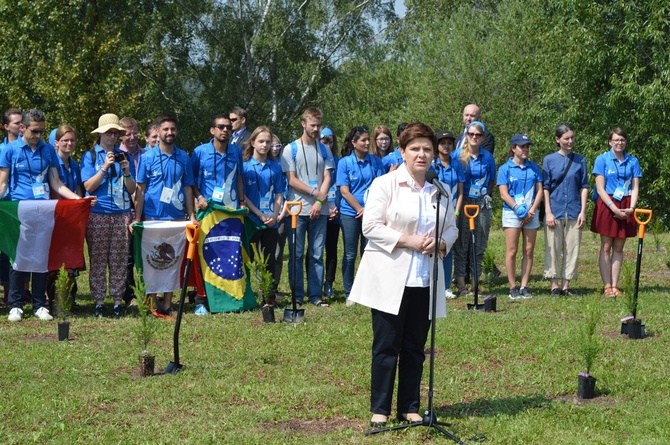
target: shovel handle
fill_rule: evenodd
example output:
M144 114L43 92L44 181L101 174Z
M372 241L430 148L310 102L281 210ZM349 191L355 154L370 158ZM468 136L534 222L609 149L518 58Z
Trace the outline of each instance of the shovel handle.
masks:
M196 249L199 236L199 227L198 225L190 223L186 225L186 237L189 244L187 255L187 259L193 260L195 256Z
M292 228L295 229L297 228L297 216L301 213L302 209L302 202L298 201L285 201L285 208L287 212L292 218ZM296 211L292 211L294 207L298 207Z
M475 231L475 219L478 215L480 209L478 205L469 204L471 205L466 205L463 207L464 213L464 215L468 218L469 222L469 227L471 231Z
M653 213L651 209L637 209L637 207L634 211L634 217L636 221L639 225L638 232L638 238L643 239L644 237L646 226L652 219L652 213ZM639 215L649 215L644 221L640 220Z

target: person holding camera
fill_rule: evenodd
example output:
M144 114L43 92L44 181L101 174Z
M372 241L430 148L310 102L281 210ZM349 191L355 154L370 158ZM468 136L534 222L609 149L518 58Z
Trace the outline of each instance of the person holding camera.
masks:
M110 113L100 116L98 127L90 133L98 135L98 142L92 149L83 154L81 176L87 196L97 196L97 202L90 213L86 236L88 246L90 267L89 278L91 293L96 302L95 317L106 316L104 301L107 287L106 276L109 268L109 292L114 302L113 314L118 317L123 316L125 311L122 301L126 289L127 269L127 260L130 238L128 227L131 222L131 195L136 191L134 160L126 156L116 144L120 136L126 133L120 125L118 116Z

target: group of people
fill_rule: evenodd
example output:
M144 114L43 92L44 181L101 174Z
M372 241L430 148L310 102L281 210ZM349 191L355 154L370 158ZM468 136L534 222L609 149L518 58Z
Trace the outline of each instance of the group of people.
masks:
M432 282L446 298L469 294L468 281L479 276L490 230L493 204L492 193L497 185L502 201L502 222L506 243L505 263L511 299L530 298L529 282L540 215L543 210L546 245L544 275L551 281L551 296L574 295L569 283L576 278L582 229L585 225L589 184L586 158L574 152L575 131L565 124L555 130L556 152L544 157L541 167L529 159L532 142L524 133L511 136L507 160L497 169L493 155L495 139L481 119L480 107L470 103L463 111L464 130L457 136L448 131L437 131L422 123L400 124L396 131L397 148L388 127L353 127L344 138L340 151L334 130L322 125L323 113L317 108L307 108L301 117L302 136L284 146L267 126L246 129L246 111L239 107L211 119L210 140L187 153L176 146L177 119L161 115L145 130L146 147L139 147L139 125L135 119L108 114L99 117L95 146L83 154L80 166L71 156L77 141L76 129L64 124L53 131L51 145L43 140L46 119L40 111L9 109L2 120L8 136L0 147L0 196L14 201L55 198L76 199L89 198L92 208L87 227L90 289L96 304L95 316L104 316L108 284L115 316L123 316L132 275L129 271L133 222L156 220L196 220L195 212L214 203L233 208L245 208L260 228L252 240L269 257L268 268L274 273L275 291L280 280L287 229L285 201L301 202L295 235L295 254L290 256L289 278L297 303L328 306L323 297L331 297L337 268L339 233L343 236L342 281L347 304L359 303L372 309L371 426L384 426L390 413L396 368L399 374L397 413L401 420L420 421L419 396L425 344L430 326L429 314ZM607 297L622 295L618 285L625 238L635 236L634 210L637 203L641 170L638 160L626 152L626 132L616 127L608 137L609 149L594 161L595 207L590 230L601 235L600 271ZM28 272L13 270L5 254L0 261L2 283L9 298L9 321L21 321ZM47 274L32 273L33 314L42 321L52 319L46 304ZM478 207L475 229L476 250L472 250L466 205ZM161 301L156 295L158 312L168 313L173 300L169 292ZM521 277L517 286L516 260L520 237L522 241ZM446 315L446 299L437 298L436 317ZM430 262L435 254L443 264L434 278ZM207 314L206 299L197 301L196 314ZM449 291L453 271L457 293ZM440 183L427 179L431 169ZM354 267L358 255L362 256L357 273Z

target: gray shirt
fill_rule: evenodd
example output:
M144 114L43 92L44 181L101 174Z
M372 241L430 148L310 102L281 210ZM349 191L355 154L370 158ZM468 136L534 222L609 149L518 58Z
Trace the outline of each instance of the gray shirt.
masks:
M312 187L320 189L323 182L323 174L326 169L333 170L335 167L333 160L329 158L325 159L322 155L321 150L314 145L303 145L301 139L294 141L296 148L294 151L289 143L284 149L281 156L281 164L282 170L288 178L288 172L294 172L298 180ZM289 185L287 191L287 201L300 201L302 204L301 216L308 216L312 206L315 202L316 198L308 194L304 194L295 190ZM329 215L329 205L323 205L321 211L321 215Z

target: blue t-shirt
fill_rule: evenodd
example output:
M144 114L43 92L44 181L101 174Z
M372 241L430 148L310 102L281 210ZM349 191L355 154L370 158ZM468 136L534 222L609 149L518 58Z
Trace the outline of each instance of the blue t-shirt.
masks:
M144 196L144 215L146 219L171 221L185 219L185 197L184 188L194 186L193 172L190 158L185 151L175 146L171 155L165 154L160 148L148 151L142 155L137 180L138 184L146 184ZM171 196L165 195L164 188L171 190ZM161 195L167 200L169 197L169 202L161 202Z
M446 165L442 163L439 157L434 160L431 167L437 174L440 181L450 188L452 195L452 204L455 208L456 203L459 196L458 191L458 183L464 183L465 177L460 161L454 157L450 155L450 162Z
M337 168L336 187L348 186L350 192L362 207L364 207L365 196L372 182L375 178L384 174L385 170L380 158L369 153L367 153L362 161L352 152L351 154L340 159ZM355 217L358 212L343 198L340 205L340 214Z
M228 143L226 150L222 155L215 149L212 140L195 148L191 156L192 172L195 182L201 194L207 199L212 198L215 187L224 187L224 192L222 204L233 208L237 208L242 197L237 196L238 192L237 185L238 175L242 174L244 165L241 148L234 144Z
M642 177L640 165L637 158L624 152L624 160L621 162L617 159L611 149L609 151L599 155L596 159L592 173L594 175L600 175L604 177L605 181L605 190L608 195L613 195L617 187L622 187L624 191L623 196L630 196L632 189L632 179ZM593 194L593 199L596 200L598 196L596 187Z
M488 187L489 182L496 180L496 168L495 161L492 154L486 150L480 149L479 155L474 159L470 156L464 172L465 177L464 184L464 198L471 198L476 199L482 196L490 194ZM452 156L456 159L460 159L461 150L458 149L453 152Z
M515 164L512 157L498 169L497 186L506 185L510 196L520 203L524 203L528 209L533 205L535 199L536 183L542 183L542 173L537 164L527 160L523 166ZM503 209L510 211L514 210L503 200ZM520 198L524 200L521 202Z
M71 156L69 159L69 166L70 167L66 168L63 160L59 155L57 158L59 163L58 167L59 175L61 180L66 186L71 191L76 193L77 188L82 184L81 177L81 173L79 165Z
M129 212L132 209L131 204L131 197L125 187L123 172L119 163L115 162L102 177L101 183L92 193L87 191L85 196L97 196L97 204L92 208L91 212L101 214L117 214ZM81 162L81 178L82 182L86 182L96 174L100 175L100 169L104 166L106 155L106 151L99 145L94 146L95 157L95 161L90 150L84 153ZM135 170L132 158L129 158L130 166L129 170L134 179ZM114 153L122 153L118 146L114 146Z
M389 172L391 167L402 164L404 161L397 146L394 151L390 153L381 159L384 167L385 173Z
M9 168L10 177L8 184L9 195L11 200L16 201L23 200L50 199L48 176L49 169L58 167L58 157L53 147L40 139L34 151L23 139L19 138L5 146L0 157L0 168ZM36 196L37 189L32 188L34 184L43 184L43 192L40 196Z
M248 161L244 162L243 167L245 187L245 193L250 202L263 213L274 213L274 208L275 194L283 194L285 190L285 184L284 177L279 162L267 158L266 162L262 164L252 157ZM248 216L258 224L263 225L262 221L254 214L250 212ZM276 223L273 228L279 227ZM279 214L282 209L278 209Z

